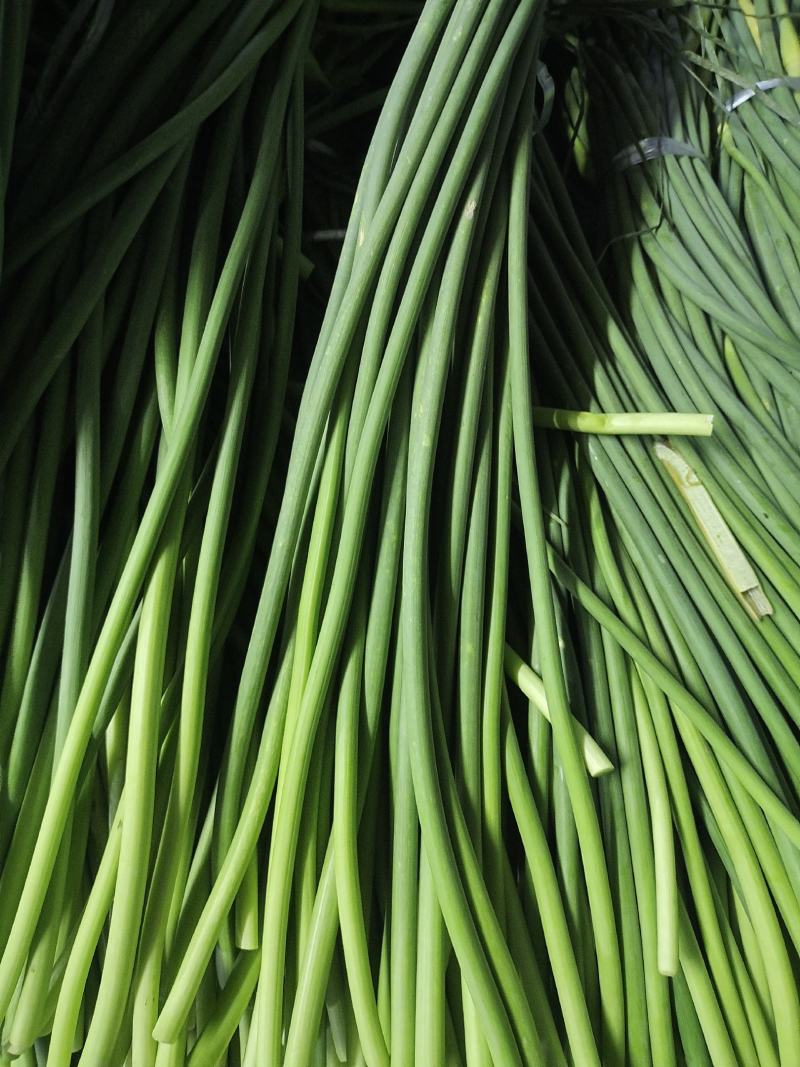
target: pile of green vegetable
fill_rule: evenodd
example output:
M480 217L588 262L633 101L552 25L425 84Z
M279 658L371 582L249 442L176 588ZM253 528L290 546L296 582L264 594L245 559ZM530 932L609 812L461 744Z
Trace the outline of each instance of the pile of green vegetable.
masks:
M0 399L0 1063L54 1067L254 1067L284 1065L800 1066L800 54L794 10L783 0L729 0L718 6L523 0L78 0L0 2L0 176L3 199Z

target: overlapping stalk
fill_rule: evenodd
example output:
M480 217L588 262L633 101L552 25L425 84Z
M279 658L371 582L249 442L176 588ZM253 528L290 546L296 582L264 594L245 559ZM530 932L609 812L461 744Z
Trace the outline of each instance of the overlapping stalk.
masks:
M6 197L3 298L13 312L0 360L0 649L0 1009L3 1062L63 1067L321 1065L794 1065L800 1063L800 641L800 459L797 452L800 369L795 30L780 4L657 12L516 0L444 0L376 6L368 0L158 0L135 14L98 0L55 28L40 11L1 9L3 80L0 177ZM551 89L544 58L562 67L564 43L580 60L566 93ZM585 213L586 190L604 210Z

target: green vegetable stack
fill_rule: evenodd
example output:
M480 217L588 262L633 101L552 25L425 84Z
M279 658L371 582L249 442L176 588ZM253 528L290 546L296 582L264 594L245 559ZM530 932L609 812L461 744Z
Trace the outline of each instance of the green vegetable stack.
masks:
M730 0L713 7L531 0L147 0L20 1L0 4L0 175L3 198L0 391L0 1063L25 1067L333 1066L800 1067L800 59L795 12L782 0Z

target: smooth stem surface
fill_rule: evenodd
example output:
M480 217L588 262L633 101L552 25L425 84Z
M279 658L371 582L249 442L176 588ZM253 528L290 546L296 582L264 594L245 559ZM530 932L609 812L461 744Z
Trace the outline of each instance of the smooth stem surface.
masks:
M509 332L514 442L532 596L541 637L542 669L547 700L553 719L554 739L562 764L578 831L595 935L603 1013L603 1058L610 1066L622 1062L625 1039L624 998L616 923L599 824L569 712L548 566L541 498L535 460L528 345L526 281L529 161L531 113L520 117L516 138L509 234Z
M507 643L505 649L505 666L508 676L548 722L552 722L543 681L533 670ZM614 765L598 743L592 737L578 720L572 717L573 728L580 743L586 768L592 777L598 777L610 773L614 770Z
M539 428L605 435L651 435L708 437L713 433L713 415L651 412L623 413L604 413L589 411L578 411L541 407L533 407L533 426Z

